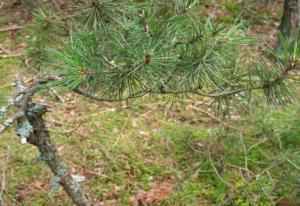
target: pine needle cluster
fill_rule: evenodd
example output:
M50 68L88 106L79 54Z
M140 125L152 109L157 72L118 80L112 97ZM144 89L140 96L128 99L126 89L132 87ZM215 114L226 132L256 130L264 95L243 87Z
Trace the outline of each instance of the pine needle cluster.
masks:
M178 95L193 94L215 98L215 103L225 103L229 105L232 101L250 100L254 90L263 90L267 101L274 103L282 103L294 99L291 91L294 81L291 77L294 71L299 69L299 50L297 42L289 42L281 36L281 47L275 50L268 49L269 57L252 59L246 63L240 57L243 48L248 46L253 40L246 36L244 31L245 25L243 21L237 20L234 25L229 26L221 23L215 23L212 17L207 17L205 21L199 12L200 3L194 0L158 1L90 0L77 5L75 14L70 23L70 36L68 40L52 48L47 48L48 62L47 74L59 75L62 80L55 81L52 85L59 85L81 93L91 98L117 101L140 97L147 94L160 95L167 94Z

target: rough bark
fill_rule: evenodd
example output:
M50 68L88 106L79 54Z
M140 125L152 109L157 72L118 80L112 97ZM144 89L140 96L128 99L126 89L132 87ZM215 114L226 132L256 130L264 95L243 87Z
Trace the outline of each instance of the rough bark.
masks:
M45 125L44 120L42 116L47 110L46 106L31 103L28 108L26 112L26 116L33 128L33 134L29 137L27 141L31 144L37 147L41 154L41 160L45 161L52 171L55 176L54 176L57 181L57 183L61 184L75 205L80 206L89 206L90 204L86 194L82 189L80 185L74 180L68 170L67 166L60 156L54 143L51 141L49 133Z
M91 205L85 193L79 184L71 175L65 163L61 158L54 143L52 142L44 121L43 116L47 111L47 106L45 105L37 104L32 101L34 95L42 88L47 88L41 86L51 81L58 79L54 76L49 76L44 79L34 81L30 86L26 87L22 79L19 75L16 75L16 80L17 94L13 96L11 100L9 100L7 106L0 108L0 117L4 117L10 107L14 106L16 109L14 115L6 120L2 126L0 123L0 133L10 126L16 121L17 122L16 133L21 138L21 142L24 143L28 142L37 147L40 152L40 157L37 159L44 161L51 169L54 175L51 181L51 189L55 190L61 184L75 205L80 206L89 206Z
M288 39L291 39L295 37L295 35L297 35L299 27L299 5L298 0L285 0L284 2L283 15L281 21L281 23L279 29L282 34Z

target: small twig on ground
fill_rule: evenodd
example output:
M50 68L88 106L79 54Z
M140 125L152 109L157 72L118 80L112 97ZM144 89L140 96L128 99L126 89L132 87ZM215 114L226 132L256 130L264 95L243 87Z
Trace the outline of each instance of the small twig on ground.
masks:
M105 178L109 179L110 177L108 175L102 174L101 170L100 172L96 172L89 170L84 171L89 174L100 176L101 178Z
M59 95L59 94L55 89L51 88L50 89L51 93L55 96L56 99L57 97L57 101L58 99L61 103L65 103L65 102L64 98Z
M14 205L21 205L12 195L7 192L6 193L5 195L10 199L11 199L12 202L13 200Z
M267 139L266 137L262 139L258 142L251 146L247 149L247 153L248 153L253 149L261 144L266 143L264 142L268 141L268 137Z
M0 45L0 48L4 53L8 54L6 53L11 53L6 49L3 47L5 46Z
M3 58L9 58L20 57L24 55L20 53L16 53L18 54L8 54L0 55L0 59Z
M80 128L81 124L81 122L79 122L79 123L75 128L65 131L64 131L61 133L67 136L71 135L71 134Z
M237 169L241 171L245 171L253 176L255 176L255 175L252 171L247 168L242 167L229 163L227 163L227 166Z
M0 32L4 32L13 31L19 30L23 28L23 26L18 26L20 25L12 24L14 25L10 25L6 27L0 29Z
M130 117L128 117L121 130L117 138L112 147L112 149L116 149L114 148L118 145L119 141L121 138L125 129L130 121Z
M275 167L279 165L280 165L286 161L287 160L283 159L278 161L277 161L273 163L269 166L264 169L259 173L253 176L254 177L251 181L251 182L246 183L245 185L237 189L236 193L234 193L227 198L228 199L222 200L224 201L216 206L221 206L232 205L232 202L241 194L248 189L248 187L254 183L254 182L258 181L263 174L268 172Z
M248 167L248 151L244 142L243 136L244 135L240 134L240 138L242 145L245 157L244 166L247 172L248 179L252 179L251 178Z
M219 118L207 111L199 107L197 107L190 105L189 107L195 110L200 111L200 112L205 114L217 122L218 122L222 124L226 127L230 129L235 130L241 132L241 130L225 122Z
M289 159L287 159L288 164L289 163L293 166L298 170L300 170L300 166L297 165Z
M4 205L3 199L2 197L3 195L6 191L6 174L8 166L9 161L11 157L11 148L12 147L8 146L8 150L7 155L2 167L2 179L0 193L0 205L2 204Z
M237 191L236 187L231 184L225 180L223 178L219 173L217 169L213 163L212 159L211 154L212 153L208 152L209 160L212 167L215 173L220 180L225 184L231 188L235 191Z
M158 104L154 106L154 108L146 112L145 112L137 117L138 118L133 119L136 121L143 117L147 117L147 115L156 111L158 106Z

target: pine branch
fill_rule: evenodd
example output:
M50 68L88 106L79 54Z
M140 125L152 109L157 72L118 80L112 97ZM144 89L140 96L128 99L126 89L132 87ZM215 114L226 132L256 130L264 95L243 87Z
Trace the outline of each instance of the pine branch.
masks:
M14 96L9 102L7 107L1 110L1 116L4 116L9 108L9 107L14 106L17 108L16 112L10 117L5 120L3 124L0 124L0 133L2 133L9 127L13 125L13 123L18 121L20 125L28 125L28 123L25 117L26 111L29 103L32 99L33 95L40 90L40 86L44 84L48 83L51 81L58 80L58 76L48 76L43 79L39 79L34 81L27 89L23 80L18 73L17 75L16 73L15 79L15 83L17 90L17 95ZM28 136L30 132L26 132L24 136L20 135L21 138L28 138Z
M143 91L130 95L126 97L120 98L106 98L100 97L95 94L94 94L91 92L85 91L84 89L78 88L76 88L72 91L78 94L93 100L107 102L123 101L127 101L131 99L139 98L146 95L147 94L149 94L149 91L145 90L146 91Z
M41 90L42 86L59 78L55 76L49 76L39 80L34 81L30 86L26 87L22 79L19 75L16 75L16 85L18 93L22 95L14 99L17 112L12 117L9 122L11 124L15 121L17 121L17 127L16 132L19 137L21 137L21 142L24 143L28 142L37 147L41 154L41 160L45 161L50 168L54 175L50 183L52 188L56 188L59 184L63 186L75 205L86 206L90 206L90 203L85 193L68 169L66 164L61 158L54 143L50 140L50 135L45 125L43 115L48 111L47 106L31 102L35 93Z

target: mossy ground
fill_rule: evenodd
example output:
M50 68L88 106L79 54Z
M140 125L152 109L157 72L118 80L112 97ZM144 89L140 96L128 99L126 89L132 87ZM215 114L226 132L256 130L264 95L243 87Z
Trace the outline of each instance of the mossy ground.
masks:
M252 115L229 122L232 126L240 128L243 133L225 128L202 112L195 109L194 103L203 100L194 98L177 103L170 102L168 98L156 99L148 97L130 103L101 103L87 100L72 94L60 95L65 99L64 103L59 102L54 96L46 94L47 98L40 97L39 100L48 102L53 111L46 116L47 123L53 139L73 174L85 176L86 180L82 184L95 205L132 205L136 200L145 201L148 192L154 194L152 205L170 205L187 206L224 204L241 206L260 205L270 206L285 198L295 203L300 183L293 178L297 177L296 167L281 159L297 160L298 138L300 134L300 128L297 122L299 110L298 106L287 106L271 113L265 109L257 109ZM33 163L38 156L37 150L30 145L21 145L13 130L0 135L0 167L3 167L9 146L12 152L6 173L6 191L4 198L8 205L71 205L69 198L61 189L54 194L50 194L49 184L52 174L44 163ZM13 75L18 72L29 78L28 70L23 58L0 58L0 105L4 104L13 91ZM241 13L242 5L233 1L221 1L216 5L212 5L211 1L206 0L204 11L208 12L207 7L217 8L218 20L230 23ZM17 32L0 33L0 45L15 51L24 40L24 36L30 33L24 24L25 28ZM23 18L19 16L13 20L8 17L0 20L0 25L5 26L12 22ZM278 18L278 13L263 13L268 17ZM269 28L273 20L267 19L265 28ZM249 25L254 24L253 19L249 18ZM146 196L138 195L145 190Z

